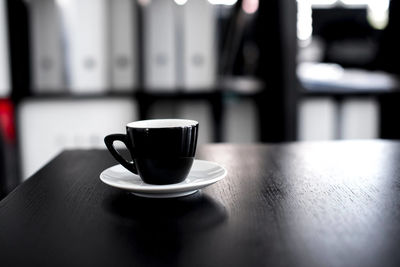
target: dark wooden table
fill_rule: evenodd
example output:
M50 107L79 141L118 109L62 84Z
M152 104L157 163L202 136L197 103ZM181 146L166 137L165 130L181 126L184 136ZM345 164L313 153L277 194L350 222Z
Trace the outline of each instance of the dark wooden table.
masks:
M293 143L274 145L207 145L199 148L198 158L215 161L225 166L229 173L225 179L192 196L174 199L144 199L107 186L99 180L99 172L115 163L107 151L65 151L0 202L0 266L254 266L400 266L400 142L388 141L340 141L327 142Z

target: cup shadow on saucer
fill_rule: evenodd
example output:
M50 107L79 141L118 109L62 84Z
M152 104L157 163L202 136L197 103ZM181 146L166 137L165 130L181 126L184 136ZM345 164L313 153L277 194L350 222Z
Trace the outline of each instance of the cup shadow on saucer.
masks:
M165 232L166 230L174 232L178 232L183 234L188 232L192 234L206 230L217 226L225 221L227 214L224 206L209 196L200 191L185 197L162 199L156 199L139 197L127 192L116 192L109 196L103 201L103 205L113 216L117 216L121 218L126 222L132 223L141 227L144 231L149 230L153 232Z

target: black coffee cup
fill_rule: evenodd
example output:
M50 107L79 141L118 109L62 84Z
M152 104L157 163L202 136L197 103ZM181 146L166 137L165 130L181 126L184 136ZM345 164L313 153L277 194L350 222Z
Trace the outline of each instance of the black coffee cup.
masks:
M179 119L158 119L156 120L145 120L128 123L126 127L126 134L112 134L105 137L104 141L108 149L117 161L123 166L134 174L138 174L145 183L154 184L169 184L178 183L184 180L189 173L193 163L196 150L198 133L198 121ZM123 142L129 151L132 158L133 162L126 161L115 148L113 144L116 140Z

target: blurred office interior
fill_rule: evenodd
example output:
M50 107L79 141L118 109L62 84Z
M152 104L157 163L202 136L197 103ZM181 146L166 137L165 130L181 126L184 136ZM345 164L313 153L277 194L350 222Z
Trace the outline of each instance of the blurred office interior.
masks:
M158 0L0 0L0 198L39 169L63 149L80 148L104 148L103 137L108 133L124 132L125 123L136 120L155 118L190 118L200 121L199 144L216 142L247 143L345 139L400 138L400 129L394 119L397 111L400 64L396 31L399 25L399 4L393 0Z

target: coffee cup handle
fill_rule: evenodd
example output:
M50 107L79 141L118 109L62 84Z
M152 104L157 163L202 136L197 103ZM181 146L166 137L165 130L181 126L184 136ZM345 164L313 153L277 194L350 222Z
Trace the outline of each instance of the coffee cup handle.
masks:
M124 167L130 171L135 174L138 174L134 161L130 162L123 158L119 152L115 149L114 145L113 145L115 141L120 141L125 144L126 147L128 147L127 142L128 142L127 137L125 134L110 134L105 137L104 140L106 146L114 158Z

